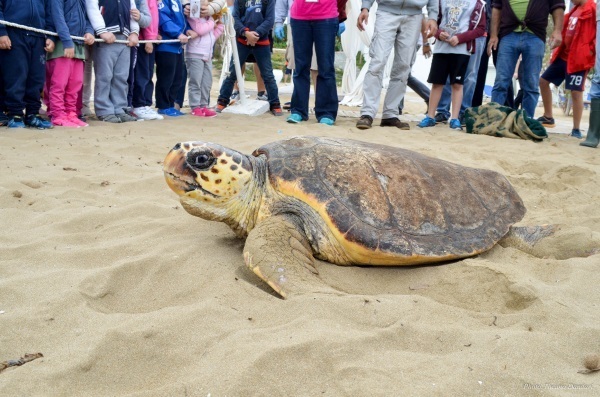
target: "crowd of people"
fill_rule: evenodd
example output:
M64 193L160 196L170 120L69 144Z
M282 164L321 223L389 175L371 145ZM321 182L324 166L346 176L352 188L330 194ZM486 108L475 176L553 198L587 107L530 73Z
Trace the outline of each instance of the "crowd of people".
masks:
M16 1L0 0L0 20L58 33L54 36L0 23L0 124L13 128L86 127L92 88L92 70L95 77L93 99L95 116L103 122L116 123L181 116L183 89L187 84L191 116L214 117L233 102L237 77L233 61L221 86L215 108L210 106L213 52L216 41L224 31L223 19L203 0L199 14L190 14L189 1L181 0L27 0L28 6ZM480 105L489 56L496 64L496 77L491 96L492 102L514 107L512 87L513 74L518 73L521 92L520 105L527 116L534 117L540 94L545 108L538 121L549 128L554 126L550 84L560 85L564 80L573 100L573 137L583 138L580 127L584 104L583 93L588 72L597 64L596 38L600 17L594 0L572 0L569 14L563 0L363 0L356 24L359 30L365 30L373 3L378 2L373 38L369 50L370 62L364 81L363 103L357 129L370 129L380 106L384 69L393 48L394 56L389 83L383 103L381 126L408 130L411 125L399 119L407 86L415 87L429 107L418 127L427 128L446 121L452 129L462 129L465 109ZM287 122L300 123L309 119L309 97L311 80L315 87L314 115L319 123L333 126L339 113L334 61L336 37L345 32L346 0L229 0L235 29L237 52L242 63L254 62L264 90L258 95L269 102L270 112L277 117L283 114L272 64L273 33L280 40L287 36L286 67L293 71L294 85ZM597 147L600 130L600 73L594 73L591 94L590 126L584 146ZM422 46L424 55L432 55L430 40L436 41L428 81L432 90L412 77L411 70L417 52ZM554 22L549 44L554 50L549 67L542 73L549 15ZM42 116L42 102L46 108L46 116ZM140 40L157 41L139 45Z

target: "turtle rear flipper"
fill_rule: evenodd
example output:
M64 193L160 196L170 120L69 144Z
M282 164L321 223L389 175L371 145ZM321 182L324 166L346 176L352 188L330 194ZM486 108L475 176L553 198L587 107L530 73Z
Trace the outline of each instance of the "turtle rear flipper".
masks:
M307 293L340 293L321 281L318 276L318 272L314 266L314 260L310 246L304 234L285 216L274 216L261 221L249 234L244 249L244 257L246 265L259 277L266 282L281 296L285 299L291 296Z
M512 226L507 234L499 243L502 247L512 247L539 258L553 257L560 260L576 257L586 257L600 253L600 234L584 227L567 227L560 225L551 224L547 225L531 226L520 227Z

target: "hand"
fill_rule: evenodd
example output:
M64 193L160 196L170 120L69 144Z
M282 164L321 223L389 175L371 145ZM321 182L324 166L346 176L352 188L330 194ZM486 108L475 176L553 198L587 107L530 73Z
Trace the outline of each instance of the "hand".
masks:
M562 36L560 31L558 31L554 30L550 38L550 44L549 42L551 49L553 49L559 47L562 42Z
M492 55L492 51L496 51L498 46L498 41L499 41L497 36L491 36L488 44L487 53L488 51L488 56L491 56Z
M179 39L180 43L185 44L188 42L189 38L185 34L180 34L178 37L178 41Z
M116 38L114 34L110 32L105 32L100 34L100 38L104 40L106 44L111 44L115 42Z
M447 40L447 42L453 47L458 45L459 44L459 40L458 40L457 36L454 36Z
M365 27L368 23L369 11L366 9L362 9L362 10L357 20L357 26L359 30L360 31L364 31Z
M196 33L196 32L192 30L188 30L186 33L189 38L192 39L199 37L198 33Z
M70 59L74 58L75 54L74 48L64 48L64 57Z
M190 15L190 4L186 4L183 6L184 10L184 15L187 17L191 16Z
M340 36L343 34L346 29L345 24L346 23L343 22L339 23L337 35Z
M95 39L94 35L90 34L91 33L87 33L83 36L84 38L84 44L88 45L92 45L95 43Z
M139 42L138 35L137 33L130 33L130 35L128 37L128 41L127 46L130 47L134 47L138 46Z
M436 33L438 29L438 26L436 21L432 19L429 19L426 24L427 39L428 38L435 36Z
M55 44L52 40L48 39L46 39L45 46L45 51L49 53L53 52L54 48L55 48Z
M131 17L137 22L138 21L141 19L141 14L139 10L137 9L131 9L130 12Z
M277 25L274 30L274 34L277 39L282 40L284 39L285 35L283 25Z
M8 35L4 35L6 36L0 36L0 49L6 50L10 50L11 48L11 41Z
M154 49L154 45L151 43L145 43L145 47L144 47L147 54L151 54L152 53Z
M253 46L257 43L260 37L257 32L251 31L247 31L246 34L246 38L248 45Z
M439 34L439 39L442 41L448 41L449 37L450 39L450 34L445 31L441 31Z
M426 46L424 45L422 49L423 54L426 59L427 59L432 56L431 44Z

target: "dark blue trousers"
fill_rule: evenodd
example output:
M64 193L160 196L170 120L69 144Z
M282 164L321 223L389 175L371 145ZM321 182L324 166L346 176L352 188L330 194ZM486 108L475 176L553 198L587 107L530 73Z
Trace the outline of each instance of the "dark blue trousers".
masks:
M133 92L134 88L135 76L135 70L137 62L138 51L138 47L131 47L130 52L130 62L129 75L127 81L128 88L128 92L127 99L128 107L132 107Z
M156 107L159 109L165 109L174 107L175 102L182 83L183 75L183 67L184 63L183 54L179 54L163 51L157 51L155 56L156 68L156 82L155 91Z
M154 84L152 79L154 74L155 52L148 54L142 45L137 54L137 60L134 73L133 86L133 95L131 104L134 108L148 106L152 106L153 100Z
M41 107L41 94L45 80L45 70L46 54L44 49L45 45L45 38L28 34L24 31L17 29L7 28L8 34L11 41L11 50L0 50L0 62L2 66L2 77L4 85L5 95L4 102L8 116L23 116L24 108L27 116L38 114Z

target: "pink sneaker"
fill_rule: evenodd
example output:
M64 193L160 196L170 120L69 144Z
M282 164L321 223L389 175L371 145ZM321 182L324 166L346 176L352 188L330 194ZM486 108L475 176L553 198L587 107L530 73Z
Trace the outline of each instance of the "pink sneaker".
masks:
M71 112L66 118L68 118L69 121L81 127L86 127L90 125L80 119L79 118L75 113Z
M64 116L62 117L57 117L52 119L52 123L56 126L61 126L66 127L77 128L81 127L77 124L72 122L68 117Z
M192 115L200 117L204 117L204 109L202 108L196 107L198 108L194 108L191 113Z
M201 108L201 109L203 112L203 116L207 118L212 118L217 116L217 113L213 110L209 108Z

